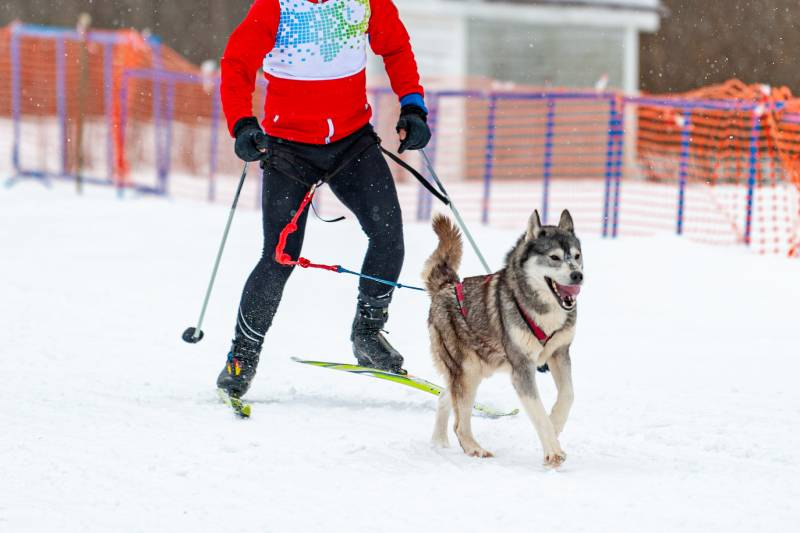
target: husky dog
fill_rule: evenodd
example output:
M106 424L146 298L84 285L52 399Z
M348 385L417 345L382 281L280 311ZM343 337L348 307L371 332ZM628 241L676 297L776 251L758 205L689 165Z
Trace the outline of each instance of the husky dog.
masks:
M433 228L439 239L438 246L426 263L423 276L431 301L428 323L434 362L445 378L447 389L439 398L433 443L444 447L448 446L447 425L451 410L455 411L454 431L466 455L491 458L491 453L480 446L471 431L471 411L480 382L499 370L510 371L512 383L542 443L546 466L559 466L567 458L557 439L566 422L573 400L573 392L569 349L575 333L578 294L583 280L583 262L580 243L576 236L571 215L566 209L562 214L558 226L543 226L536 210L531 216L525 233L507 255L505 268L490 276L468 277L461 283L457 272L462 256L461 234L447 217L440 215L433 220ZM548 366L558 389L557 400L548 416L537 390L535 378L537 368L544 371Z

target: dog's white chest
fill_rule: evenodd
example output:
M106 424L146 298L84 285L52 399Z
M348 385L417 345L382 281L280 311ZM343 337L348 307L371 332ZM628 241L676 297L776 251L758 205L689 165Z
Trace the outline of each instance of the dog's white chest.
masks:
M512 325L509 331L510 337L520 352L525 354L532 362L536 363L544 350L544 345L533 334L527 327L521 327L517 325Z
M511 339L519 350L527 356L529 360L538 366L544 365L555 350L566 343L570 343L574 335L574 328L563 329L567 320L566 313L551 312L538 317L537 324L548 337L547 340L542 341L531 331L530 327L513 324L509 331Z

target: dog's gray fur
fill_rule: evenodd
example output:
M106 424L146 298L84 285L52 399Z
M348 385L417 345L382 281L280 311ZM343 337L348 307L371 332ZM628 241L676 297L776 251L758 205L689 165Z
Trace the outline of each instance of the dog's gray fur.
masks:
M559 466L567 458L557 439L564 427L573 401L573 392L569 349L575 333L577 306L565 309L546 281L545 276L563 285L575 284L572 272L579 272L582 280L583 262L571 215L564 210L558 226L542 226L537 211L530 218L527 230L508 254L505 267L490 277L479 276L466 278L463 282L467 318L461 314L455 291L462 252L461 234L447 217L440 215L433 220L433 228L439 238L439 245L426 263L423 276L432 301L428 323L434 362L445 378L447 389L440 397L433 439L435 444L448 447L447 424L451 409L455 411L455 432L464 451L470 456L489 457L493 455L478 444L471 431L471 411L480 382L500 369L510 371L513 385L542 442L546 465ZM536 367L549 366L558 390L558 397L548 417L536 388ZM517 302L550 338L544 346L532 333L517 306Z

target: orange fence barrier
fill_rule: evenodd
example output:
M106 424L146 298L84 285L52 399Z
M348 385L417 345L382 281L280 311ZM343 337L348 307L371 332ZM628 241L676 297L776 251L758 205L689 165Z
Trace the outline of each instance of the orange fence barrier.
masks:
M12 118L14 141L12 158L16 170L21 173L56 173L61 175L82 174L88 177L111 179L120 172L122 147L119 132L122 110L118 95L123 72L127 69L149 67L178 72L196 72L196 67L155 38L132 31L91 31L87 33L43 26L14 24L0 30L0 117ZM152 85L144 84L136 89L152 100L158 91ZM154 107L150 105L151 118Z
M689 215L699 219L696 227L702 227L703 220L729 226L740 242L752 244L762 252L797 254L798 218L797 192L800 188L800 114L800 100L795 100L788 89L757 85L746 85L736 79L723 84L704 88L689 93L631 100L637 107L636 151L639 173L650 182L677 182L700 189L706 197L707 210ZM647 105L652 101L660 105Z

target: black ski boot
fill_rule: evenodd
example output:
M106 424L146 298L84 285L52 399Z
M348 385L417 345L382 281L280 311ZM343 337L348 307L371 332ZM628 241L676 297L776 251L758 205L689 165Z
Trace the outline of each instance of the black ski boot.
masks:
M227 357L226 365L220 373L217 379L217 386L231 396L236 398L240 398L248 391L251 382L255 375L259 360L260 349L256 349L244 346L241 342L235 339L232 344L231 350Z
M359 365L404 375L408 372L402 368L404 360L400 353L389 343L382 333L384 326L388 319L388 306L391 300L391 295L381 298L374 298L360 294L358 301L357 310L352 327L351 339L354 353Z

